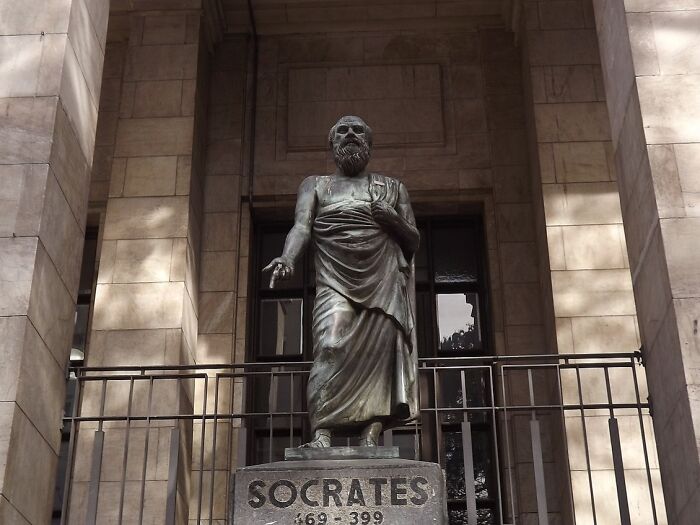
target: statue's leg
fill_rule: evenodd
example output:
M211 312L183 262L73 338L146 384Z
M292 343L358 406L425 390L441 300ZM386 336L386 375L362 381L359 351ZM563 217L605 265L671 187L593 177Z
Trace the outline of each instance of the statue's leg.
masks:
M301 446L301 448L326 448L331 446L331 431L326 429L319 429L315 432L314 437L310 442Z
M362 433L360 442L361 446L370 446L377 447L379 442L379 437L382 431L383 427L382 422L374 422L366 426Z

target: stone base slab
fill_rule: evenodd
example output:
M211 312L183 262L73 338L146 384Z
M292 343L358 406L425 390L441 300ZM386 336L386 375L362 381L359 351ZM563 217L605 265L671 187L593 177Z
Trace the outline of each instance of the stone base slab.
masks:
M346 446L344 447L306 448L285 448L285 460L337 460L360 459L399 459L399 447L369 446L356 446L354 447Z
M400 459L347 459L343 460L321 460L287 461L240 468L233 475L230 524L238 525L402 525L406 524L443 525L448 524L444 475L438 464Z

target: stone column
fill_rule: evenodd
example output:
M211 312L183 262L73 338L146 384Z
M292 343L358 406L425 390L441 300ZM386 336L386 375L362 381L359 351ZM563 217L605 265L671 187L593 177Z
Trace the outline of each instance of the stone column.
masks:
M65 374L70 348L86 217L88 183L93 154L109 4L108 0L1 0L0 5L0 63L3 69L0 84L0 337L2 352L0 369L0 522L42 524L50 522L64 395Z
M639 348L636 310L622 219L616 171L591 0L532 0L524 3L523 38L525 81L532 105L531 121L536 194L541 203L538 232L544 260L549 262L556 347L559 353L633 352ZM567 411L566 426L574 516L578 520L595 513L599 522L616 522L619 517L607 414L588 412L585 418ZM648 492L639 421L636 414L616 414L620 430L627 488L633 522L650 522L652 511ZM605 378L602 370L581 371L582 391L580 395L574 370L562 373L564 402L607 403ZM610 371L614 402L635 402L633 377L629 370ZM650 460L654 480L657 514L664 514L655 455L651 453ZM642 402L646 398L643 370L639 369ZM590 496L588 470L592 472L593 495ZM649 445L653 450L653 436L647 435ZM644 422L650 430L651 420ZM586 445L591 459L586 458Z
M670 522L681 524L696 523L700 512L700 395L700 337L697 332L700 313L700 54L698 48L698 31L700 27L700 1L594 0L595 13L612 134L634 290L638 306L641 338L644 345L657 441Z
M204 140L208 55L204 37L202 9L194 8L131 12L131 33L126 52L119 113L106 111L100 114L116 131L100 253L90 344L87 355L87 366L135 366L188 365L196 363L201 209L202 194L200 170ZM99 433L88 425L81 425L77 447L92 451L96 436L103 440L101 474L96 507L89 499L91 456L77 457L72 486L71 522L81 523L87 511L95 511L103 518L138 520L139 505L128 501L140 501L145 462L144 521L162 524L169 513L175 512L177 523L187 522L192 440L192 421L163 420L150 422L112 422ZM195 395L193 381L154 379L152 392L148 381L135 381L131 396L129 381L112 381L105 393L104 415L150 415L192 414ZM87 383L83 390L82 415L91 416L101 414L102 385ZM177 497L168 501L168 483L177 482ZM128 468L123 472L121 457L128 455ZM177 453L177 465L172 464L173 453Z

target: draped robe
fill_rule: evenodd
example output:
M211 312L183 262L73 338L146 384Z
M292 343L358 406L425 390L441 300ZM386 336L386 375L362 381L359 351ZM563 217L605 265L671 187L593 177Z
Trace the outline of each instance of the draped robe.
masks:
M418 413L417 356L415 333L415 293L413 264L405 256L400 246L393 236L374 221L368 201L350 199L319 207L313 225L317 290L313 313L313 343L314 361L310 375L307 393L312 430L321 428L339 431L380 421L388 428L406 423L416 418ZM401 183L389 177L373 174L369 178L370 193L374 199L382 199L396 209ZM338 330L337 317L343 317L342 330Z

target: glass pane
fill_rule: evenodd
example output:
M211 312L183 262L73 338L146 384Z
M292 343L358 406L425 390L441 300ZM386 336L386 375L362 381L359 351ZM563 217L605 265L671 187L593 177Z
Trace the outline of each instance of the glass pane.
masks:
M434 261L435 283L461 283L477 281L476 245L474 229L464 226L433 227L432 245Z
M72 346L70 357L70 361L79 361L84 359L89 315L90 306L87 304L79 304L76 306L75 321Z
M468 408L487 407L483 410L468 410L468 420L473 423L478 422L486 422L489 417L489 407L487 390L490 388L488 381L488 375L486 370L479 368L463 370L466 388L466 402ZM438 407L443 408L454 408L461 409L463 405L461 370L438 370L440 397ZM442 419L443 423L461 423L464 419L462 411L457 409L455 412L442 412Z
M302 311L303 299L265 299L260 301L260 343L258 354L265 357L300 355L302 351Z
M433 357L435 354L434 344L432 340L432 333L430 329L432 325L432 316L431 307L432 295L428 292L416 292L417 320L417 339L419 354L420 357Z
M449 518L449 525L473 525L468 522L467 511L465 508L451 508L448 510ZM491 525L496 523L492 509L483 508L485 509L477 509L477 525Z
M444 432L444 442L447 492L450 499L462 499L466 498L464 462L462 440L462 432ZM472 445L476 500L489 498L489 485L491 469L491 450L489 442L489 433L481 431L472 431Z
M303 443L298 432L294 432L290 442L290 438L289 434L283 435L273 435L272 440L272 451L270 451L270 434L263 430L258 433L255 437L255 464L265 463L272 461L280 461L284 459L284 448L294 448L299 446Z
M416 457L416 435L415 430L398 431L394 430L392 435L393 445L399 447L399 456L404 459L414 460Z
M419 228L420 236L420 243L418 251L415 256L415 262L416 282L429 282L428 255L427 246L428 242L427 233L425 228Z
M287 233L278 232L267 232L262 234L261 247L261 266L259 275L261 280L260 285L261 289L268 289L271 272L262 273L262 269L275 258L282 255ZM301 288L303 284L303 262L301 259L296 263L295 274L289 280L276 282L275 287L277 289Z
M440 351L477 351L482 349L479 318L478 295L474 293L437 294L437 310Z
M95 261L96 255L97 239L93 238L86 238L84 244L79 287L79 294L91 294L95 269Z

